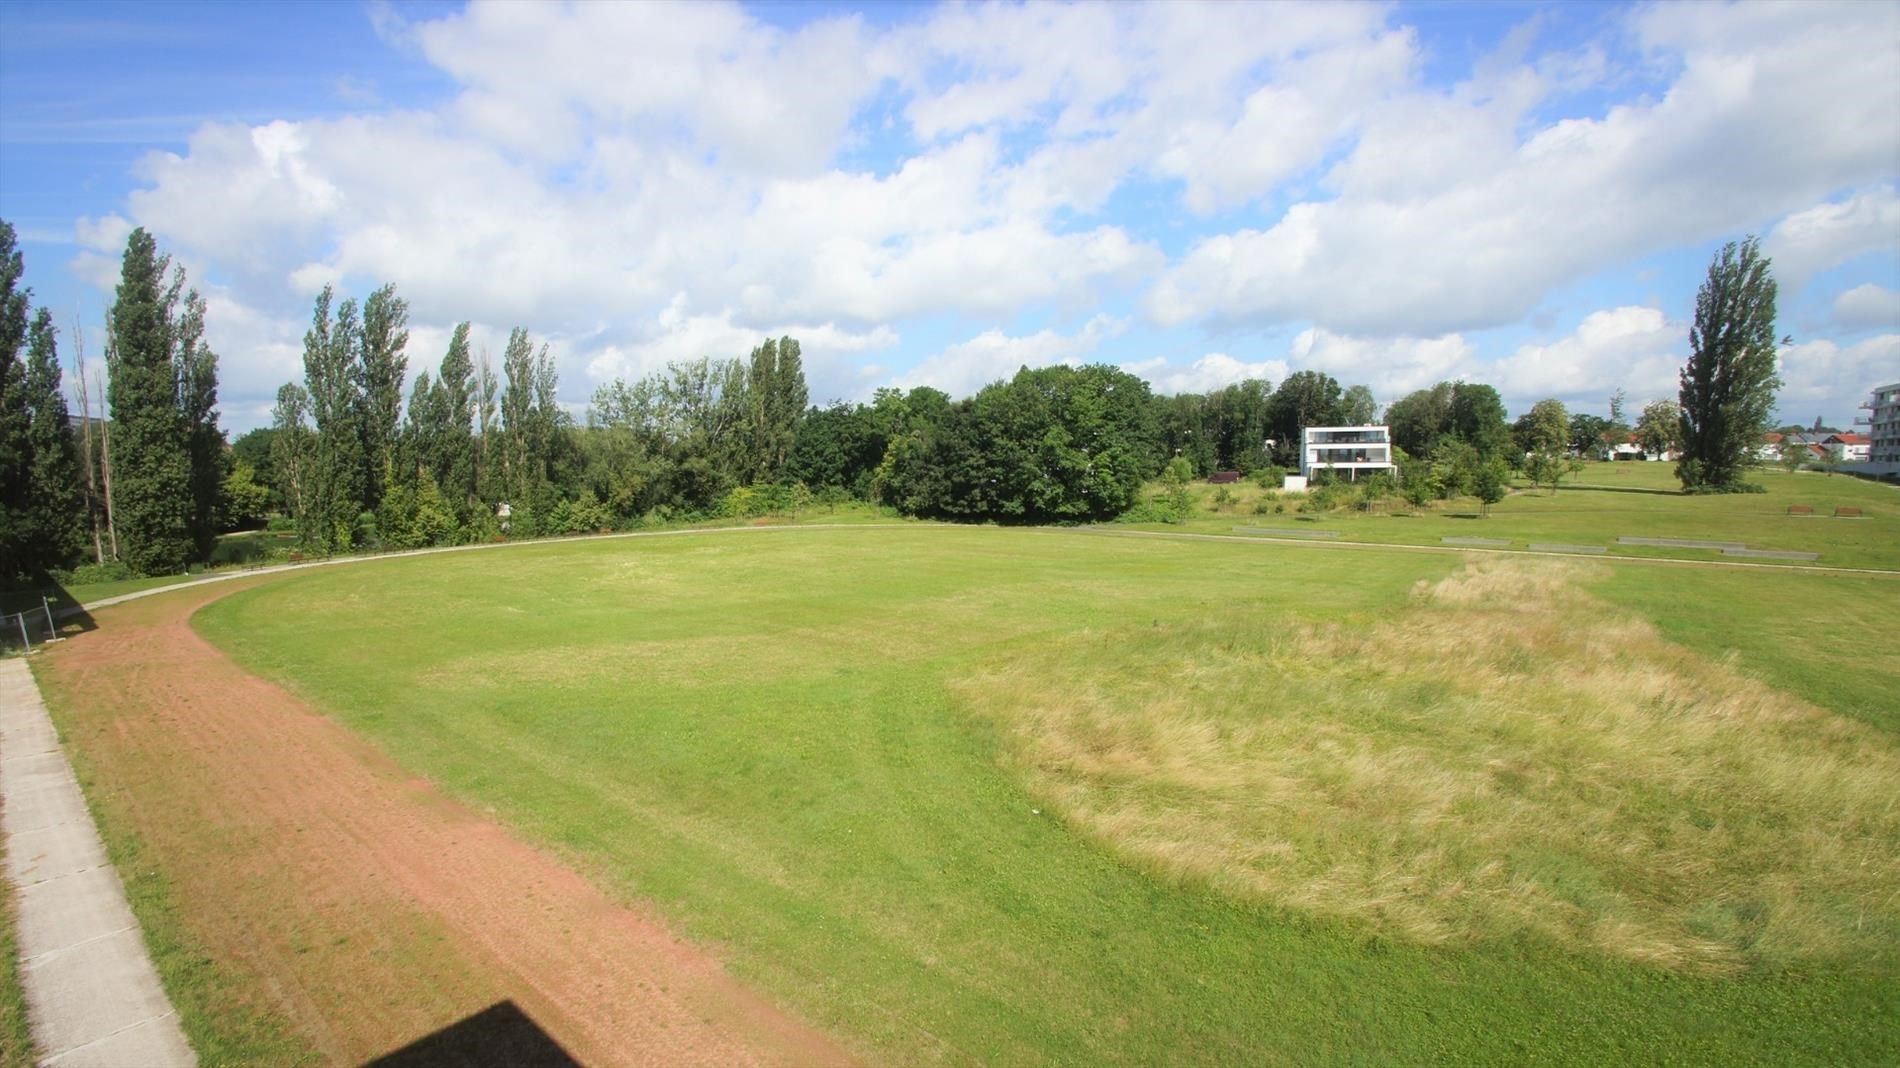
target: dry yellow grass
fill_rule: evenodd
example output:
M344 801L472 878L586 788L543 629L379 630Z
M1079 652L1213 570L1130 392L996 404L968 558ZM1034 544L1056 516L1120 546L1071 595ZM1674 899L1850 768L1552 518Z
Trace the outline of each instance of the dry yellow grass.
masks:
M973 708L1002 724L1030 790L1078 829L1166 876L1432 944L1528 934L1680 971L1716 973L1810 961L1891 956L1900 944L1900 749L1888 733L1836 716L1662 640L1646 622L1620 616L1582 588L1597 572L1562 561L1478 563L1437 584L1423 584L1394 616L1357 626L1296 624L1264 607L1237 604L1193 625L1081 634L957 682Z

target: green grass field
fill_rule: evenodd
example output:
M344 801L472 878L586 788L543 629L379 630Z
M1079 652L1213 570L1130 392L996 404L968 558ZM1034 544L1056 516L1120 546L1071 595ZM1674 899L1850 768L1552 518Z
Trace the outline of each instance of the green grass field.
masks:
M540 545L319 570L235 594L197 616L200 631L431 778L722 950L737 971L880 1061L1205 1063L1638 1060L1713 1063L1891 1063L1900 1052L1900 829L1891 799L1900 771L1894 652L1803 629L1847 620L1866 637L1900 628L1895 579L1515 560L1465 569L1462 556L915 526L861 531L794 530ZM1602 493L1635 510L1578 518L1514 497L1493 521L1350 519L1349 523L1646 533L1753 523L1778 497L1737 498L1678 522L1649 499L1699 509L1702 499ZM1884 511L1865 530L1892 521L1890 489L1798 476ZM1894 548L1828 533L1828 560L1879 562Z
M1195 485L1196 514L1183 530L1229 534L1239 527L1265 532L1287 529L1336 531L1342 540L1437 545L1447 536L1509 539L1518 550L1533 542L1604 546L1614 555L1702 560L1721 559L1719 554L1703 550L1617 545L1619 536L1738 542L1753 548L1821 553L1818 566L1900 569L1900 487L1808 471L1790 474L1776 467L1757 471L1751 477L1768 491L1762 494L1682 496L1670 463L1590 463L1580 475L1564 480L1558 492L1523 486L1480 519L1478 501L1466 498L1436 504L1414 515L1400 502L1390 502L1390 510L1372 515L1347 509L1306 516L1298 511L1300 496L1282 493L1257 512L1264 491L1247 482L1229 488L1235 502L1218 509L1211 503L1216 487ZM1836 508L1860 508L1861 518L1834 518ZM1790 516L1790 505L1808 505L1813 516Z

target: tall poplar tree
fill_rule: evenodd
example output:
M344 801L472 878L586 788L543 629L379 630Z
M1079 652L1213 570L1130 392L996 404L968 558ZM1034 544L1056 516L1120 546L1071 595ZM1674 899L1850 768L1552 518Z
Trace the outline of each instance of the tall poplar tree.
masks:
M306 383L315 430L310 469L306 540L313 548L335 551L352 547L356 520L364 507L364 479L362 374L358 359L360 331L355 301L346 298L332 314L333 289L327 285L316 299L311 329L306 333L304 358Z
M468 341L469 323L465 321L456 326L440 366L436 387L441 425L435 451L430 460L443 495L459 517L466 520L476 499L474 419L473 370Z
M407 363L405 350L408 338L406 302L396 295L393 284L376 289L363 304L359 364L362 381L361 401L363 406L360 427L363 439L364 476L363 508L377 510L385 489L385 481L394 464L394 451L400 425L403 386Z
M1777 286L1755 236L1738 243L1730 242L1716 254L1698 294L1690 335L1691 356L1680 373L1680 423L1683 454L1676 472L1685 490L1693 492L1737 492L1748 488L1742 479L1769 424L1780 382L1777 374L1775 328Z
M272 415L271 465L277 488L289 509L301 543L312 546L320 544L315 524L311 519L314 503L314 473L315 439L309 423L310 396L303 386L288 382L279 389Z
M29 292L18 285L23 273L23 259L16 246L15 230L10 224L0 220L0 582L7 582L26 574L31 507L30 454L31 413L27 401L25 365L21 358L27 341Z
M171 313L182 285L182 273L167 287L163 279L170 258L159 256L153 236L140 227L129 236L114 303L108 315L108 393L112 422L114 516L122 557L134 570L151 575L182 571L192 555L192 487L186 423L178 403L178 375L173 359L175 328Z
M30 456L30 520L28 533L32 567L48 570L72 566L84 551L86 515L78 455L66 400L61 389L61 372L52 317L48 309L40 308L30 330L29 353L24 386L31 419L28 436Z
M754 484L775 482L781 477L808 404L808 390L803 373L799 341L787 336L776 340L770 338L752 351L747 368L744 402L747 413L744 462L740 466L741 473Z
M204 341L205 301L195 289L186 295L183 314L177 319L174 360L177 376L177 393L184 425L190 474L190 530L196 559L207 560L216 545L219 498L226 471L223 435L217 425L217 356Z
M499 401L503 442L501 469L501 483L508 498L515 504L522 503L539 483L531 469L538 456L531 456L537 434L535 426L535 362L531 339L525 329L518 327L512 330L502 358L505 385Z

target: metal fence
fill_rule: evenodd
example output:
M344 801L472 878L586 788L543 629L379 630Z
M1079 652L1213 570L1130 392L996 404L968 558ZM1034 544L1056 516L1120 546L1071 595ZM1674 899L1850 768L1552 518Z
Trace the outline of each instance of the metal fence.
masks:
M50 603L43 597L40 606L0 616L0 649L13 649L27 651L57 636L58 628Z

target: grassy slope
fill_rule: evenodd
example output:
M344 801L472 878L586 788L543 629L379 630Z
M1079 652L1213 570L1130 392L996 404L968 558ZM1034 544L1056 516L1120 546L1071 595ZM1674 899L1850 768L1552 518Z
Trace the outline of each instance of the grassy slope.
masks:
M1547 489L1521 490L1492 508L1489 518L1478 519L1475 499L1441 502L1422 514L1367 515L1342 510L1311 517L1297 514L1298 496L1283 495L1284 513L1254 514L1262 490L1248 483L1230 488L1237 502L1218 511L1211 509L1212 487L1201 485L1192 489L1201 508L1185 529L1229 534L1235 527L1336 530L1344 540L1437 545L1446 535L1510 539L1519 550L1534 542L1609 546L1612 554L1702 560L1721 559L1710 551L1615 545L1619 536L1639 536L1741 542L1753 548L1820 552L1820 566L1900 568L1900 489L1847 477L1767 469L1753 476L1768 492L1760 494L1683 497L1667 463L1590 463L1574 484L1568 480L1554 497ZM1842 505L1862 508L1863 519L1835 519L1832 511ZM1792 503L1812 506L1815 517L1791 517L1786 512Z
M1421 948L1151 880L1041 816L998 759L999 739L952 700L945 679L1079 628L1185 624L1240 597L1275 605L1291 618L1373 618L1397 604L1415 581L1445 576L1455 558L1102 539L1026 532L928 529L577 544L515 550L503 572L478 553L315 573L234 596L201 614L200 627L249 665L290 683L414 768L569 854L623 892L652 899L691 935L728 946L734 965L818 1021L862 1042L881 1059L1015 1062L1624 1059L1839 1062L1900 1056L1893 977L1797 969L1733 980L1691 979L1521 940L1462 950Z

